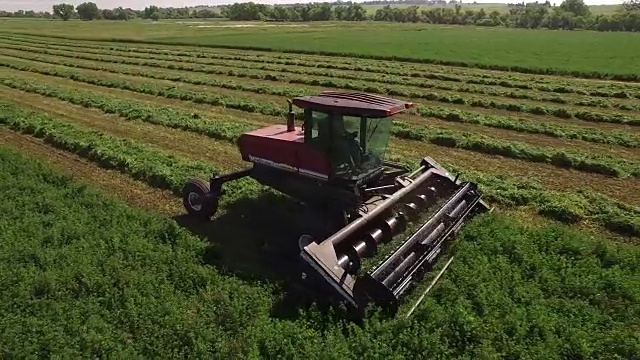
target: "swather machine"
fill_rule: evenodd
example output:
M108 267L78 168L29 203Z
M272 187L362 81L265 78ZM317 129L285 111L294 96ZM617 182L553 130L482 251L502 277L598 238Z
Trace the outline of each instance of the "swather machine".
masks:
M359 310L372 302L396 313L402 296L414 281L433 265L449 239L453 238L465 223L478 213L489 210L478 191L475 183L459 181L432 159L426 156L415 171L401 164L383 160L393 125L392 116L412 107L411 103L376 95L361 93L326 91L314 96L299 97L289 100L289 112L286 125L271 125L240 135L238 145L243 160L253 164L249 169L211 178L208 182L197 179L189 179L183 189L183 203L190 215L209 220L216 212L223 183L248 176L301 202L315 214L314 230L301 234L299 240L300 254L314 279ZM404 240L392 248L381 262L367 271L363 271L363 262L374 257L380 247L402 234L407 234ZM295 126L293 104L305 110L303 127Z

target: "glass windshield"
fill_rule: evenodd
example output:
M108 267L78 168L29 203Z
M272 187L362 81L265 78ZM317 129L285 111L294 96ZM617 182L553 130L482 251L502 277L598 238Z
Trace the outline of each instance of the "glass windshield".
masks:
M390 120L385 118L381 119L364 119L364 123L360 117L343 116L335 115L333 123L334 154L332 161L336 174L356 176L358 175L380 167L386 150L392 124Z
M382 118L378 119L367 119L366 144L366 148L365 155L367 162L368 169L381 166L381 164L386 152L391 131L393 125L391 120L387 118Z

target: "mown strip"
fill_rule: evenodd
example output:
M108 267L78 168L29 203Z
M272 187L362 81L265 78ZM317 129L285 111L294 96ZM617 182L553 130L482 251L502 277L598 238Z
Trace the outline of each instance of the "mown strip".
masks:
M96 57L90 60L111 62L156 68L162 68L240 77L244 77L274 81L282 81L292 83L335 88L406 97L412 99L421 99L466 106L500 110L546 116L551 116L562 119L576 119L592 122L599 122L618 123L630 125L640 125L640 119L632 117L619 113L600 113L583 110L572 110L567 108L538 105L529 105L476 98L446 95L433 92L417 91L400 87L382 86L375 84L342 81L335 79L317 79L305 77L293 77L275 76L271 74L249 74L216 69L210 69L205 67L171 63L169 64L153 61L117 59L110 60ZM285 96L298 96L310 93L304 89L280 86L234 83L204 76L198 77L185 74L181 75L176 75L146 71L131 70L119 67L72 62L23 54L7 54L13 57L29 60L80 68L169 80L201 85L205 84L230 89ZM422 105L416 112L421 115L420 109L426 107Z
M616 233L633 236L640 236L640 209L607 198L598 194L587 192L568 193L550 191L534 183L518 181L504 177L469 171L453 167L451 171L464 173L466 178L478 182L482 190L490 201L507 206L524 206L531 207L539 213L550 218L569 223L584 221L594 222ZM213 121L207 121L208 129L187 120L189 115L178 111L165 113L160 112L155 116L157 108L146 106L137 106L124 100L103 100L99 103L108 113L116 113L125 119L147 121L163 124L205 134L215 133L220 126L216 126ZM55 122L54 118L30 111L22 110L12 104L4 103L2 112L6 116L2 121L21 131L41 137L49 137L50 133L34 131L45 124L51 124ZM178 170L190 164L183 160L182 165L177 165L170 170L164 169L160 176L164 182L153 182L158 174L150 173L136 176L152 185L167 188L175 192L178 191L186 175ZM227 129L222 136L213 136L233 143L241 133L239 129L231 130L233 126L222 125ZM395 157L394 160L414 166L414 160ZM79 152L76 148L67 146L64 142L53 144L72 151ZM197 163L187 168L200 169L198 173L203 174L202 166ZM239 191L232 182L230 191ZM149 173L158 167L149 166ZM215 169L208 167L209 171L216 173ZM78 126L64 125L68 127L79 128ZM186 125L179 124L186 119ZM67 133L67 136L72 136L76 133ZM85 104L91 103L88 98ZM80 151L81 156L87 156Z
M212 52L190 47L183 47L178 49L174 46L147 48L132 47L128 45L106 42L92 43L82 42L83 48L104 49L129 52L178 56L192 58L203 58L235 60L260 63L274 63L315 68L320 68L359 71L382 74L396 75L415 78L426 78L438 80L473 84L502 86L507 88L534 89L546 92L571 93L598 96L628 98L627 91L633 91L632 84L620 83L612 83L586 82L570 78L546 78L491 71L471 71L463 69L444 66L434 66L418 67L397 62L375 60L371 62L355 59L320 56L296 56L267 52L245 52L216 51ZM61 42L59 39L48 41L26 37L17 37L13 35L4 39L48 45L53 43L76 47L78 42L69 43ZM585 92L584 87L592 88L592 92ZM573 88L569 83L575 83L579 88ZM510 83L511 79L516 79L516 83ZM535 86L541 83L550 85Z
M108 42L161 45L182 46L239 50L260 51L280 53L319 55L338 57L356 58L402 62L451 66L484 69L530 74L547 75L557 75L578 78L615 80L629 82L640 82L640 74L630 73L621 73L617 74L611 73L579 71L548 68L487 64L475 62L432 59L364 54L346 52L322 51L281 48L273 48L257 46L226 45L218 44L201 44L187 43L178 41L142 40L122 38L104 38L98 39L81 36L65 36L48 34L46 38L52 38L70 40L76 40L92 42ZM40 34L25 32L10 32L13 34L45 37Z
M77 53L77 47L71 45L63 46L44 43L46 47L55 51L48 50L41 47L25 46L23 44L11 45L4 43L5 48L73 58L121 63L146 65L243 77L262 78L273 76L254 72L257 70L319 76L342 79L399 85L466 93L471 93L537 101L626 110L638 110L638 106L629 102L621 103L609 102L591 98L583 99L567 99L557 95L551 96L538 95L526 92L503 91L486 86L495 84L482 84L485 86L468 86L421 80L409 73L401 74L402 76L389 75L382 77L374 73L350 73L342 71L337 71L322 70L322 64L315 66L303 61L290 61L297 64L285 64L305 67L301 69L288 66L279 66L273 65L289 61L273 59L272 61L263 57L256 57L256 62L264 64L251 64L254 59L249 56L220 55L216 60L210 61L201 60L200 53L192 53L190 57L169 56L135 53L129 49L124 50L100 47L96 50L83 49L82 53ZM184 65L178 67L174 64L162 64L152 65L148 62L136 62L131 59L170 61L182 63L190 63L198 65L189 67ZM631 92L627 90L603 94L618 98L640 98L640 93ZM273 80L294 83L308 83L311 79L279 75ZM582 95L589 95L592 91L596 97L603 95L601 90L594 91L576 90ZM439 79L452 77L431 73L427 73L441 81L453 81L450 79ZM104 55L118 57L112 60L86 54ZM252 72L224 69L230 67L236 69L255 70ZM472 84L477 82L472 79L463 81L457 81ZM214 69L209 66L225 66L221 69ZM566 92L558 90L554 93ZM205 69L202 65L209 65ZM365 70L350 70L354 71L367 71ZM125 61L122 57L129 58Z
M147 183L155 187L172 191L175 195L179 195L185 180L190 176L199 176L206 177L221 171L202 161L185 161L173 156L165 154L159 149L130 140L116 138L96 131L86 130L76 125L62 122L52 117L32 111L22 110L11 104L4 102L0 104L0 121L12 129L44 139L48 143L93 161L106 168L116 169L127 173L133 178ZM240 187L233 190L241 191Z
M455 67L407 64L399 62L342 58L323 56L301 55L289 55L270 52L248 51L233 51L218 49L212 51L205 51L201 48L185 47L176 48L175 46L156 46L152 48L141 48L123 44L106 42L92 43L82 42L83 47L149 54L173 55L194 59L199 58L224 59L258 63L274 63L312 68L321 68L365 72L415 78L424 78L445 81L523 89L533 89L545 92L566 93L573 93L583 95L624 98L633 98L640 95L633 83L592 81L563 77L550 77L532 76L506 72L502 73L492 70L470 70ZM50 41L36 40L32 38L17 38L37 43L47 45L52 41L74 47L78 45L78 40L71 43L60 42L59 39ZM16 38L14 33L10 40Z
M590 128L570 127L557 124L535 121L521 118L517 119L492 115L484 115L471 112L434 106L433 107L417 104L415 110L408 111L422 117L435 118L446 121L473 124L509 130L569 139L577 139L597 143L611 144L629 147L637 147L640 141L637 135L621 131L606 131ZM274 95L291 97L312 94L313 92L295 88L258 87L254 85L239 84L231 82L218 80L207 77L198 77L174 75L158 72L149 71L142 73L137 70L120 67L111 67L88 65L45 59L44 62L51 64L57 64L68 67L74 67L99 71L106 71L111 73L146 77L157 79L188 83L196 85L210 85L234 90L251 91L258 93L268 93ZM27 60L32 60L32 57L18 56ZM362 91L368 91L365 87Z
M560 151L531 146L523 143L498 140L486 136L442 130L436 130L420 128L407 124L396 122L397 128L393 130L393 135L400 138L425 141L441 146L454 147L490 154L495 154L535 162L546 163L561 167L573 168L579 170L619 177L640 176L640 165L627 160L599 155L588 156L584 154L567 150ZM149 84L137 84L110 79L98 79L71 72L63 72L62 76L75 80L91 83L102 86L115 87L155 95L169 97L178 97L183 100L233 107L243 110L247 108L268 115L285 115L287 110L274 104L264 103L250 107L244 102L240 102L208 94L204 95L186 91ZM36 92L40 91L44 95L50 93L46 86L39 88L24 82L13 82L9 79L4 79L2 84ZM43 69L33 69L41 73L48 71ZM54 70L56 74L61 75Z

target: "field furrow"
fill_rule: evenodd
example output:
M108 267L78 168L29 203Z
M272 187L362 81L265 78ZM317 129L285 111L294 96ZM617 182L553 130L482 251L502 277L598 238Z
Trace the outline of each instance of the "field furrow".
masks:
M227 117L220 113L194 112L194 109L180 108L160 102L149 101L146 105L140 104L141 99L125 100L126 96L116 97L107 97L98 91L85 89L78 91L71 88L39 86L30 90L86 107L99 109L107 113L116 114L129 120L138 120L203 134L213 138L230 141L230 147L225 147L220 144L212 145L217 153L224 153L231 158L236 158L234 142L243 131L259 127L261 123L231 116ZM518 160L510 160L497 156L487 156L479 158L472 152L455 149L446 149L415 141L399 139L393 142L390 156L405 159L418 159L427 154L433 156L449 166L454 164L462 169L463 174L469 171L481 172L491 167L493 174L506 174L516 177L522 177L538 181L548 189L564 191L571 191L582 185L591 191L600 191L616 199L633 204L640 204L640 197L636 196L637 181L609 179L603 176L589 175L586 184L583 180L584 174L560 169L539 164L529 166ZM39 95L33 95L33 103L39 103ZM281 119L271 118L269 123L281 122ZM79 118L91 116L81 114ZM207 161L207 155L203 155L203 160ZM60 105L62 113L65 107ZM201 147L208 148L207 143Z
M569 150L557 150L549 148L533 147L515 142L508 142L478 135L461 133L438 129L431 130L423 128L417 128L407 124L398 123L399 128L393 133L398 137L430 142L437 145L449 147L458 147L490 154L497 154L535 162L549 163L557 166L574 168L590 172L601 173L614 176L634 176L638 174L637 166L634 162L600 155L592 157ZM109 79L103 78L96 81L96 77L87 77L75 72L65 72L63 76L82 81L111 87L115 87L167 97L177 97L183 100L188 100L216 105L231 106L249 111L260 112L266 115L284 115L285 111L273 103L263 103L259 105L250 105L245 102L237 103L234 97L222 98L218 96L204 95L200 92L181 91L173 87L165 87L143 82L126 81L118 82L117 78ZM32 69L37 72L48 73L44 69Z
M571 126L562 123L572 119L564 119L558 124L550 123L536 119L517 119L493 115L489 111L488 115L473 112L465 111L466 106L452 105L455 109L429 106L418 104L415 113L419 119L411 116L400 116L399 119L411 122L421 122L420 117L432 117L441 122L476 124L494 128L545 135L559 138L574 139L633 147L637 146L640 135L640 127L631 127L622 125L613 127L615 133L608 135L601 130L591 127L587 128ZM84 64L62 62L57 63L67 66L104 71L116 74L125 74L140 75L156 79L166 79L182 83L217 86L222 91L229 89L238 89L256 93L266 99L263 94L268 93L283 96L294 96L318 92L328 88L316 87L296 88L278 88L269 83L260 86L256 86L256 80L239 82L234 79L228 79L222 76L214 78L201 76L196 77L184 72L172 71L155 71L151 68L129 67L124 66L116 67L97 66L92 63ZM591 119L596 122L604 120L597 116ZM608 119L614 121L625 121L616 117ZM30 60L31 56L24 55L23 58ZM53 63L49 59L47 63Z
M18 105L22 108L35 110L54 117L61 117L81 126L118 137L129 138L138 142L155 146L163 149L170 154L189 159L206 161L209 157L216 158L216 166L223 171L228 171L242 166L238 152L227 144L222 145L209 137L200 135L194 132L188 132L177 129L148 122L136 121L124 121L117 115L86 107L69 105L69 103L52 98L29 93L13 91L4 87L0 87L0 95L4 99Z
M637 189L638 184L634 181L608 179L602 177L577 173L539 164L530 164L517 160L512 160L499 157L482 155L464 150L443 148L419 142L395 138L392 142L392 151L410 159L421 158L425 155L430 155L448 165L463 164L462 168L480 173L489 168L496 174L508 174L512 176L536 180L553 190L572 191L576 189L576 176L581 178L580 184L595 191L599 191L631 204L640 204L639 192L628 190ZM116 102L120 103L126 99L127 106L142 105L141 109L173 109L178 112L169 112L166 118L178 121L169 126L178 126L184 129L191 129L205 133L214 138L236 139L225 131L229 123L240 124L252 123L256 126L263 124L282 123L283 119L274 117L253 115L249 118L244 112L228 109L221 109L203 104L189 104L180 100L163 98L111 88L105 88L94 85L81 84L82 96L86 98L91 93L101 96L107 95ZM68 80L28 74L31 81L55 83L68 93L74 93L78 84ZM206 119L220 119L226 126L216 125L216 120L208 127ZM153 117L148 117L148 121L154 120L160 121L159 111L155 110ZM192 127L194 114L198 114L196 120L197 128ZM88 102L77 100L87 106L92 106ZM102 104L101 100L94 104Z

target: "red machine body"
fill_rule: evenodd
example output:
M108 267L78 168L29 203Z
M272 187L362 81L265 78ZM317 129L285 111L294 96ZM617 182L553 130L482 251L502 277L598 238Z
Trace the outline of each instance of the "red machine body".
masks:
M330 176L331 167L326 155L315 149L304 144L304 134L301 127L294 127L294 131L287 131L287 126L278 124L258 129L241 135L238 141L238 145L243 161L258 163L305 175L322 179L326 179Z
M243 161L258 163L325 180L331 177L331 164L325 153L305 144L304 133L301 127L297 127L290 124L284 125L278 124L261 128L241 135L238 141L238 145ZM384 118L394 115L412 107L413 103L367 94L326 91L318 95L294 98L292 104L305 109L330 113L335 112L345 115L374 118Z
M326 91L314 96L297 97L289 101L289 111L286 124L270 125L242 134L237 142L242 159L253 164L250 168L213 176L208 180L188 179L183 188L183 203L189 214L207 221L217 212L223 184L247 177L289 196L302 205L296 215L300 236L296 244L282 253L295 253L295 277L321 291L323 297L331 297L364 311L371 302L395 313L409 290L435 263L462 227L477 214L492 210L483 200L476 184L455 177L430 157L424 157L416 169L386 160L385 155L393 123L390 117L412 107L412 103L371 94ZM304 127L295 126L293 104L303 109Z

